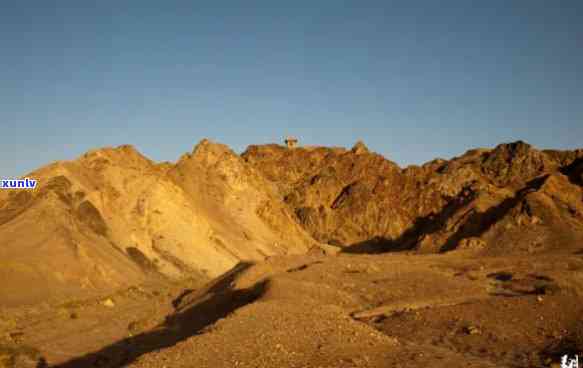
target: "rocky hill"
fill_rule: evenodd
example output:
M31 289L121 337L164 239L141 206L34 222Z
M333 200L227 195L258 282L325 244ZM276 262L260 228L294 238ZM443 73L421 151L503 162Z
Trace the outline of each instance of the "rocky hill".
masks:
M204 140L176 163L155 164L130 146L101 149L89 152L75 160L51 164L27 175L38 180L38 187L32 191L0 191L0 305L17 305L47 300L88 295L139 283L149 278L166 277L178 279L186 276L206 280L221 274L242 260L260 260L274 254L303 253L315 242L293 219L293 215L278 197L272 184L227 147Z
M474 149L449 161L437 159L421 166L412 166L402 169L380 155L369 151L360 141L351 150L327 148L289 149L276 145L252 146L242 155L244 159L278 186L281 198L295 214L298 222L316 239L322 242L343 246L347 252L377 252L403 250L415 250L421 252L438 252L467 249L484 252L506 252L519 251L536 252L573 244L583 238L583 195L581 185L583 150L569 151L541 151L523 142L502 144L492 149Z
M375 367L400 366L426 367L428 361L437 367L557 366L563 356L583 352L581 323L583 284L583 151L543 151L522 142L502 144L492 149L475 149L450 160L437 159L420 166L402 168L358 142L353 148L251 146L240 156L225 146L204 140L174 163L154 163L129 146L93 150L72 161L54 163L27 175L40 183L35 190L0 191L0 367L24 368L131 367Z
M220 275L241 261L257 261L276 255L305 253L312 247L327 243L349 253L374 253L403 250L430 253L450 251L468 251L492 254L518 252L534 253L573 246L583 239L583 151L542 151L522 142L500 145L492 149L475 149L451 160L437 159L421 166L402 168L358 142L352 149L315 147L289 149L278 145L251 146L240 156L223 145L204 140L174 163L154 163L129 146L93 150L72 161L54 163L29 174L40 183L34 191L15 190L0 192L0 274L3 284L0 294L0 305L14 305L95 294L159 278L181 279L185 277L206 281Z

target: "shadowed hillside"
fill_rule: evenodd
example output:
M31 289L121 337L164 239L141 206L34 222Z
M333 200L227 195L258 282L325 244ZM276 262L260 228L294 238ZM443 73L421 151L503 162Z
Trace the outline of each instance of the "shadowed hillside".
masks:
M347 252L379 252L395 250L416 250L422 252L436 252L470 248L478 251L491 252L527 251L535 252L571 244L577 239L583 239L583 197L580 178L582 151L541 151L523 142L502 144L493 149L476 149L450 160L437 159L420 166L412 166L402 169L392 162L377 154L371 152L360 142L350 150L326 148L301 148L287 149L278 145L250 146L242 157L278 186L281 198L295 214L298 222L316 239L323 242L346 247Z

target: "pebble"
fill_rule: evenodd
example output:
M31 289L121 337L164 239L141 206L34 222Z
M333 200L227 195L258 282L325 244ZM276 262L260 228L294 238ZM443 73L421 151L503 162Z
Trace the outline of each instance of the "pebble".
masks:
M115 307L115 304L111 298L109 298L102 301L101 304L106 307L111 308Z
M476 335L481 334L481 332L479 328L475 326L467 326L465 330L467 334L472 335Z

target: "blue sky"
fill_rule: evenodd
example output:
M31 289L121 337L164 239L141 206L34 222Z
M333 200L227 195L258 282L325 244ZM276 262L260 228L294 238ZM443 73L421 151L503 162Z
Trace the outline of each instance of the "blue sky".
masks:
M542 148L583 148L583 2L530 0L372 1L212 1L105 1L93 2L43 0L5 3L0 13L0 177L17 176L55 160L73 158L90 149L129 143L152 159L173 161L205 137L225 143L240 153L249 144L278 142L287 134L298 136L304 144L350 146L360 138L371 148L402 165L422 163L436 157L450 158L474 147L485 147L520 139Z

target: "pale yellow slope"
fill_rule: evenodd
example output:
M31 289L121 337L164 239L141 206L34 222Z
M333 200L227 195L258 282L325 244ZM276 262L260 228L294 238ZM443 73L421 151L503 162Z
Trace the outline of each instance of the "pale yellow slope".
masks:
M74 297L83 294L140 282L149 277L181 278L187 276L205 279L219 275L242 260L261 260L271 255L304 252L315 242L294 221L272 186L227 147L204 140L191 154L184 155L177 164L156 164L144 157L130 145L91 151L73 161L54 163L27 175L38 180L38 186L34 191L0 192L0 247L2 280L13 280L11 288L3 287L0 302L25 300L36 301L51 295Z

